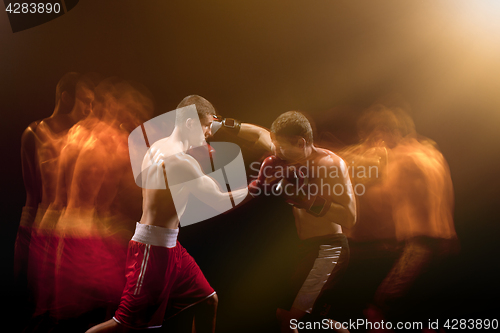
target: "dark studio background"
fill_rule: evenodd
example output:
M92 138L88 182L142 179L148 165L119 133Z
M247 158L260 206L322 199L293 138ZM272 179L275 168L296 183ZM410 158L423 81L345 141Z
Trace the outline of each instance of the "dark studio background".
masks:
M446 266L441 276L446 286L443 313L449 313L451 318L498 317L499 277L499 223L496 209L499 203L500 119L500 5L492 1L377 1L307 0L271 1L90 1L82 1L66 14L45 24L13 34L6 14L0 12L0 90L2 178L1 199L3 217L2 286L4 304L15 303L16 296L11 290L14 243L25 195L21 173L20 140L23 131L30 122L50 116L54 107L55 86L62 75L68 71L93 72L135 80L147 86L155 97L157 115L172 110L185 95L198 94L210 99L220 114L267 127L281 113L293 109L307 112L315 121L318 137L329 132L345 144L355 143L355 118L365 108L388 94L402 96L411 109L418 132L436 141L450 166L455 192L455 224L461 243L461 255ZM180 240L196 260L219 296L218 332L229 332L274 329L275 296L280 292L281 265L286 263L287 246L296 241L291 210L280 202L258 200L211 220L181 229Z

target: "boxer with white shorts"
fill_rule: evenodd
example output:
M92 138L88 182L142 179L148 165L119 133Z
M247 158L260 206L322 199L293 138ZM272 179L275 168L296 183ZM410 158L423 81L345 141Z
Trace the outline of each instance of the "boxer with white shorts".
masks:
M249 189L253 196L271 188L271 193L276 193L285 197L286 201L292 205L298 234L302 241L301 248L303 255L298 261L297 270L292 279L293 290L290 295L295 296L293 302L276 310L282 332L298 332L291 324L291 320L299 320L306 314L328 314L328 292L344 270L349 256L349 250L346 237L342 233L343 226L349 228L355 224L356 214L356 202L345 162L333 152L313 146L312 128L307 118L299 112L291 111L279 116L273 123L271 129L271 136L274 146L274 155L267 158L261 166L258 178L250 184Z

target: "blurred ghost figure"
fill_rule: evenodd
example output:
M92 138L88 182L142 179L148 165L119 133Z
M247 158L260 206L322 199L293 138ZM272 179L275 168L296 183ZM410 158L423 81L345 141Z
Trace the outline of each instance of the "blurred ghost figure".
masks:
M37 124L37 131L27 131L36 144L35 166L32 172L35 176L26 179L39 181L28 198L27 208L39 202L35 218L26 212L23 216L24 225L32 224L27 267L28 285L32 291L33 318L25 331L47 330L66 320L72 320L86 313L103 313L118 302L123 288L123 270L127 245L141 212L141 189L135 184L130 165L127 143L129 131L138 126L152 115L153 105L149 92L141 85L116 78L102 80L95 88L87 85L80 90L80 81L76 80L76 96L73 109L74 121L48 123L53 126ZM66 94L61 93L59 104L63 102ZM101 321L103 315L94 320Z
M38 278L32 275L28 277L28 270L33 270L30 265L40 263L40 258L33 258L29 265L30 252L30 246L39 247L45 242L38 229L40 222L50 204L54 201L57 183L57 166L60 152L65 143L66 134L71 127L86 116L90 111L93 95L93 83L91 75L82 75L73 71L64 75L59 81L56 87L55 107L51 116L42 120L35 121L28 126L22 135L21 152L24 185L26 190L26 202L23 209L15 246L14 268L17 285L21 294L29 297L31 301L23 303L33 305L33 300L40 291L33 282ZM32 310L25 309L27 314Z
M141 190L134 182L128 152L128 136L130 131L151 117L153 112L153 103L146 89L140 85L117 78L108 78L99 83L95 90L95 98L92 111L89 116L72 127L68 134L66 145L61 152L58 168L58 183L56 199L51 210L58 213L59 218L53 228L59 239L55 260L55 281L53 315L58 320L76 318L86 313L113 310L118 304L124 284L124 273L127 245L133 233L135 226L141 215Z
M358 132L362 143L347 148L341 154L350 167L350 175L354 184L359 204L358 224L350 230L349 238L353 241L353 261L358 261L358 267L362 267L368 271L366 276L371 276L360 289L371 294L372 306L364 312L370 320L379 321L383 318L400 320L414 318L419 315L420 309L430 309L428 297L434 293L437 285L426 285L426 293L419 289L423 280L428 281L428 272L455 250L457 243L453 220L454 198L449 168L443 156L436 147L434 142L417 134L412 120L409 115L400 108L389 108L382 105L375 105L362 114L358 122Z

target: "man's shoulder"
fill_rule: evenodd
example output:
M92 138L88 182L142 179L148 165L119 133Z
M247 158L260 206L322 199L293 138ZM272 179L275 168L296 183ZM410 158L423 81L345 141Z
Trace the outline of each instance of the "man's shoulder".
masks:
M151 145L150 149L165 149L168 142L168 138L170 137L166 137L164 138L156 141Z
M55 117L51 116L43 119L39 123L37 127L37 134L43 136L48 136L59 135L67 132L68 128L65 126L67 122L63 116Z
M163 157L163 161L167 167L167 165L173 168L177 168L184 169L187 171L191 170L196 169L197 165L199 168L199 165L197 161L190 155L184 152L181 152L174 154Z
M42 141L46 141L59 138L67 132L69 128L65 127L63 122L61 121L58 122L54 117L48 117L41 120L36 121L30 124L26 130L31 130L38 139Z
M318 152L315 163L319 166L341 166L346 165L344 161L340 156L329 150L324 148L316 148L317 152Z
M33 121L33 122L29 124L23 132L23 136L26 135L34 135L36 132L39 125L43 120L36 120L38 121Z
M197 161L193 157L188 154L184 152L172 153L171 151L162 149L158 146L152 146L149 152L144 159L150 159L150 162L146 164L155 165L158 167L165 168L165 172L169 173L182 174L187 174L198 173L199 165Z
M22 148L35 145L37 137L37 129L41 121L42 120L38 120L33 122L29 125L27 127L23 132L22 136L21 137L21 144Z

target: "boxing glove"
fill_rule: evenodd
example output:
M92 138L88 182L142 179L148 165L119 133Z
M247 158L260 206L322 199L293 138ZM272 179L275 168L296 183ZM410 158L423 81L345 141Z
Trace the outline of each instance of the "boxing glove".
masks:
M281 181L285 175L286 166L286 162L282 160L277 156L271 155L264 160L261 165L257 178L249 184L249 193L254 197L259 195L263 190L268 196L271 191L273 186L279 183L280 179Z
M223 117L219 115L215 115L214 114L213 119L211 126L211 131L212 135L216 135L214 134L221 128L223 128L229 132L235 135L238 134L239 131L241 127L241 122L235 119L231 118L223 118Z
M193 157L200 165L201 168L206 175L214 171L213 161L214 159L215 149L207 143L206 145L198 146L187 150L186 153Z
M286 202L295 207L304 209L312 215L319 217L324 216L330 207L331 201L326 197L321 196L316 193L312 194L308 185L308 179L304 177L303 173L299 171L296 171L293 177L287 177L280 180L277 186L277 190L285 197Z

